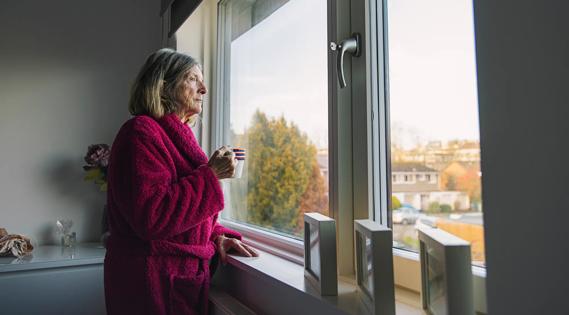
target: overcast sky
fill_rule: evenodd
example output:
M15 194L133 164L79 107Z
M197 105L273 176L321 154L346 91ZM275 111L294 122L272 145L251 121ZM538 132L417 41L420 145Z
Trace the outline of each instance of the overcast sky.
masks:
M393 129L393 139L408 147L418 140L479 139L472 2L460 0L388 0L390 89L391 117ZM273 14L232 42L231 49L231 126L237 133L241 133L250 123L253 112L258 109L273 117L284 115L289 121L293 121L320 147L327 146L327 76L326 1L313 1L291 0Z

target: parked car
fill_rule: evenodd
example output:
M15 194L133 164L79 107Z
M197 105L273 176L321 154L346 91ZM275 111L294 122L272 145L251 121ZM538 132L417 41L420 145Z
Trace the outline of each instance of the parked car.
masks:
M405 224L403 225L411 224L415 224L420 215L419 210L416 209L411 207L401 207L401 208L393 210L392 217L392 219L393 223L398 224Z

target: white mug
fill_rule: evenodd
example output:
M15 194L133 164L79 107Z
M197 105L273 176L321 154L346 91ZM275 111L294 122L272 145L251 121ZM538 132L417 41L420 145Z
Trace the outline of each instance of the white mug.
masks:
M237 162L234 175L232 178L241 178L245 162L245 158L246 152L245 154L245 149L239 148L233 148L232 151L234 152Z

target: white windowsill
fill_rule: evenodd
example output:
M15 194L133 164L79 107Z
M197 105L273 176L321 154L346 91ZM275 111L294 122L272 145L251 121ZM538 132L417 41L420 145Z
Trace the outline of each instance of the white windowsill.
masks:
M362 302L354 280L349 278L339 277L338 282L338 296L321 296L304 277L304 270L303 266L260 250L260 256L255 258L242 257L230 255L228 259L228 265L236 268L247 277L253 277L269 283L273 286L280 286L294 289L296 292L310 297L317 303L322 304L323 311L332 307L337 310L338 314L369 314L369 313ZM398 288L396 291L396 308L397 314L412 315L424 314L422 310L414 302L420 297L417 293ZM290 305L294 305L298 301L293 300L289 301L280 301L284 304L291 303ZM220 268L227 268L227 266L220 266ZM250 309L256 309L253 305Z
M343 310L345 305L350 305L347 309L352 309L357 303L353 301L354 297L321 297L308 283L304 284L304 272L303 243L298 240L254 228L228 220L222 220L221 222L224 226L240 231L244 236L244 242L262 251L263 255L257 259L231 256L229 263L239 269L281 285L286 285L333 305L337 308ZM420 293L421 289L420 276L420 261L418 253L393 247L394 263L394 277L396 288L397 311L403 314L411 314L421 307ZM478 266L472 266L475 309L478 313L487 313L485 290L486 269ZM357 295L357 287L354 279L339 277L339 295L342 287L345 294Z
M289 237L266 231L233 221L222 219L220 219L220 223L224 226L235 230L239 232L243 235L243 241L249 245L298 264L303 265L304 261L304 245L302 241Z

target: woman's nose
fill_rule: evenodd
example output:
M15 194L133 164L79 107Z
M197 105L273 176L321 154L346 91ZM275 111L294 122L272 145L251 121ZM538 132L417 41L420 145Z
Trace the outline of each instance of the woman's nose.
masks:
M204 83L201 83L201 84L200 88L198 92L203 95L205 95L207 93L207 89Z

